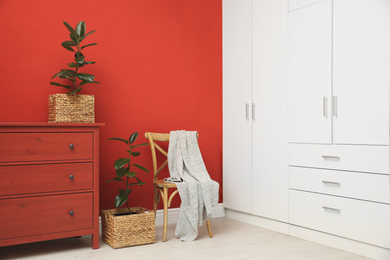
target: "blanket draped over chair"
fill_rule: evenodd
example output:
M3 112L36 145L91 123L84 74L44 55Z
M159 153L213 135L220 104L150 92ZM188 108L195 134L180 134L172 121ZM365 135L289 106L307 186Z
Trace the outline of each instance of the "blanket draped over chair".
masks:
M176 226L175 235L179 237L182 241L193 241L198 235L198 226L202 226L202 221L211 218L212 207L217 206L218 200L219 184L211 179L204 164L197 141L196 131L171 131L168 152L168 165L171 177L176 178L180 178L184 181L181 183L176 183L181 200L181 204L180 208L178 221Z

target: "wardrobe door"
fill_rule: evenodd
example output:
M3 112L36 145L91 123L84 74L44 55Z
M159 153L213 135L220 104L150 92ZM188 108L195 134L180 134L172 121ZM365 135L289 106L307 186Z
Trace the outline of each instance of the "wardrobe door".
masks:
M245 212L252 213L252 131L251 108L252 98L251 75L251 0L224 0L223 3L223 192L224 207Z
M390 76L390 0L335 0L334 5L334 43L333 88L335 113L333 121L334 129L334 143L341 144L358 144L389 145L389 98Z
M286 105L288 101L287 74L287 0L253 0L252 36L253 66L253 101L255 105L254 109L253 124L253 214L264 217L287 222L288 218L288 174L287 119L288 109Z
M317 143L330 144L332 140L331 90L332 58L332 4L331 0L326 0L289 12L288 18L288 45L289 101L289 142L296 143Z

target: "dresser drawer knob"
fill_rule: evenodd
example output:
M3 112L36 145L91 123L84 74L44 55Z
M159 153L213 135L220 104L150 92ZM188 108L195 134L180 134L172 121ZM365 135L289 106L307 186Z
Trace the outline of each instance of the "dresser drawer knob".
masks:
M74 211L69 211L69 215L73 216L74 215Z
M70 149L73 149L75 147L73 146L75 145L71 144L69 145Z
M72 180L74 179L74 175L70 174L72 175L69 175L69 179Z

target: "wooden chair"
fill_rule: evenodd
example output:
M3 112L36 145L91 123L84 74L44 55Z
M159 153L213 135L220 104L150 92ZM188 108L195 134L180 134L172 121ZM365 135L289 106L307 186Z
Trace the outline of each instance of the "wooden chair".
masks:
M153 181L154 189L154 200L153 209L156 214L157 209L157 205L162 197L164 209L163 226L163 230L162 241L165 242L167 238L168 212L168 208L170 208L171 202L173 198L178 192L177 188L175 183L166 182L162 179L158 180L158 175L161 171L168 163L168 159L165 160L158 169L157 162L156 149L160 152L167 158L169 153L159 146L156 142L163 142L169 141L170 133L156 133L146 132L145 136L149 141L152 156L153 166L153 171L154 177ZM210 239L213 236L211 229L210 220L206 220L207 228ZM168 189L172 188L176 189L168 198Z

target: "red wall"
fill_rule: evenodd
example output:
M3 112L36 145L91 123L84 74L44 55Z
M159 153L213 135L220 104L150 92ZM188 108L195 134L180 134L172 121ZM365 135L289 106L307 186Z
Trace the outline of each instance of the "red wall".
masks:
M96 64L84 67L81 72L94 74L101 85L87 85L82 89L81 94L94 94L96 101L96 122L103 122L107 125L101 129L100 144L100 169L101 209L113 208L118 185L114 183L104 183L115 175L113 164L116 159L126 156L125 146L121 143L107 140L112 137L127 138L131 132L136 131L140 133L139 141L146 141L143 136L145 131L166 132L173 130L198 130L200 136L199 143L205 163L211 177L221 184L222 176L222 11L221 0L64 0L0 0L0 30L1 34L0 51L1 90L0 95L0 121L7 122L21 121L32 122L46 122L48 118L48 95L55 93L65 93L65 89L49 85L50 78L72 60L72 53L61 47L61 42L67 40L69 33L61 21L66 21L74 27L80 20L85 20L88 32L96 28L97 32L86 38L85 43L97 42L98 46L89 47L83 51L86 59L96 61ZM139 177L146 182L146 186L134 188L130 198L130 205L152 208L152 174L143 174ZM152 170L149 146L139 147L141 155L136 162ZM179 205L177 198L174 207Z

